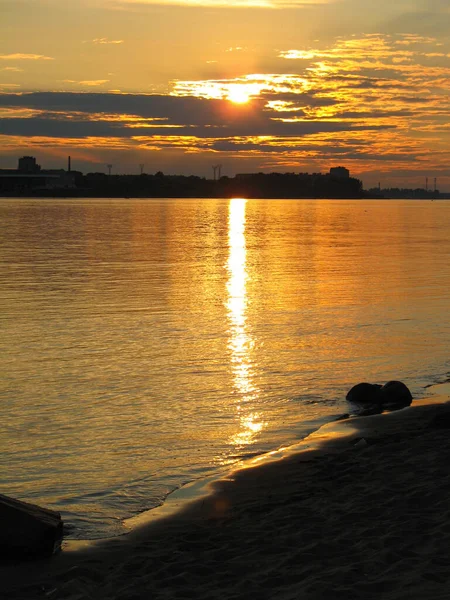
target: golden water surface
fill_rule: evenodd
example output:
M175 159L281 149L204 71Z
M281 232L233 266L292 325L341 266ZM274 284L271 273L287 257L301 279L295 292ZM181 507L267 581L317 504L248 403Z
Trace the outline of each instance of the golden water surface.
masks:
M445 376L449 372L450 203L422 201L233 200L54 200L0 199L0 349L1 353L0 408L0 491L59 509L79 537L104 535L120 531L121 519L160 503L171 489L252 455L297 441L324 421L346 411L345 392L358 381L383 382L393 378L405 381L416 396L424 393L424 386Z

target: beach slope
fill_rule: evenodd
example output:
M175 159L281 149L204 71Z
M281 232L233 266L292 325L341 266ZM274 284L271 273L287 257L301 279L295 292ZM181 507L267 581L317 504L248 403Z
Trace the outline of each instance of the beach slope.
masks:
M3 565L0 570L4 597L9 599L36 600L41 598L81 600L196 599L202 600L246 598L288 600L351 599L450 599L450 407L442 398L440 403L417 405L398 412L331 423L306 440L306 449L283 458L240 470L213 484L213 493L193 503L175 515L151 521L120 538L88 546L75 551L67 550L49 560L25 565Z

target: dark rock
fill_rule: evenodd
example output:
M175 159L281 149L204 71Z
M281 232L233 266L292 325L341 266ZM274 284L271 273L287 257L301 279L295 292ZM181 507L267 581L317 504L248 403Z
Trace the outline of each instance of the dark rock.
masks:
M63 536L63 524L60 514L51 510L17 500L4 495L0 494L0 557L4 559L19 558L35 558L48 557L60 550Z
M349 402L362 405L366 404L370 404L379 403L381 385L377 384L363 383L359 383L351 388L349 392L347 393L346 398Z
M380 392L382 399L382 404L383 410L397 410L409 406L413 399L411 392L403 382L397 381L389 381L381 387Z
M410 391L406 385L399 381L389 381L384 385L364 383L360 383L351 388L346 397L347 401L356 409L357 414L362 415L378 414L386 410L391 411L400 409L409 406L413 399Z
M352 387L346 396L347 401L355 408L358 414L363 415L376 414L382 412L382 402L380 393L381 385L377 384L372 384L363 382L365 383L360 383Z

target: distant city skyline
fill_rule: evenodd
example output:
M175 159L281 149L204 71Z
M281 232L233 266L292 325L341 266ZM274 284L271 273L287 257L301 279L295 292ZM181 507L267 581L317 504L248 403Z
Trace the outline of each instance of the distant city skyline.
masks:
M365 189L362 181L351 176L350 170L343 166L333 166L325 173L288 172L256 173L239 173L231 177L221 175L221 165L212 165L212 177L201 177L193 175L165 175L161 172L153 173L144 172L145 165L139 164L139 173L114 173L112 164L106 165L107 173L101 172L82 173L71 168L71 156L67 157L66 169L43 169L34 156L23 156L18 158L16 169L0 169L0 196L13 196L44 195L48 193L53 196L88 197L192 197L203 198L212 197L231 198L235 197L254 198L338 198L449 199L450 194L437 189L437 177L430 181L426 177L424 186L413 188L398 187L382 188L380 183L375 188Z
M440 191L450 191L450 44L448 29L450 10L448 0L405 0L368 3L363 0L235 0L226 3L219 0L85 0L63 5L55 0L0 0L0 169L15 168L18 156L33 155L49 169L64 168L70 154L74 169L84 172L94 171L128 173L148 172L212 177L212 166L221 165L221 174L231 176L241 172L327 172L331 166L346 166L365 186L422 188L436 177Z
M0 168L0 177L8 171L35 172L49 172L53 170L71 172L69 171L80 172L84 174L93 173L102 173L110 175L123 175L127 176L148 174L151 175L157 172L148 170L145 164L140 164L135 168L128 172L118 170L121 165L99 165L99 169L84 171L76 168L72 169L72 160L71 156L65 157L66 164L61 164L55 167L51 167L47 165L41 166L35 156L26 156L15 157L16 164L14 166L10 165L5 169ZM417 190L440 191L445 193L445 190L438 189L438 181L436 177L433 178L425 177L421 184L411 187L400 185L381 185L380 180L376 186L366 187L363 182L363 189L369 190L382 189L386 191L390 189ZM330 165L322 172L317 172L320 174L329 174L335 177L352 177L354 176L344 165ZM226 177L238 177L244 174L236 173L230 174L228 173L222 174L222 165L212 165L210 172L203 175L204 178L216 180L223 175ZM198 176L203 177L193 173L165 173L165 175ZM300 174L313 174L308 172L296 170L290 172ZM283 172L279 171L280 175L289 171ZM248 174L256 174L256 171Z

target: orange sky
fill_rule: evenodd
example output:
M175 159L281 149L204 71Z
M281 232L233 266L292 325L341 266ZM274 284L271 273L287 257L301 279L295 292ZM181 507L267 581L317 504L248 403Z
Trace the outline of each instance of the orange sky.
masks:
M325 172L335 165L344 165L369 188L380 181L383 186L425 187L425 177L438 179L438 189L450 192L450 6L448 0L380 0L373 4L362 0L231 0L186 0L157 2L149 0L79 0L70 5L52 0L0 0L0 168L15 168L19 155L32 154L46 168L65 166L68 153L75 169L106 172L106 163L113 163L115 173L139 173L139 164L145 164L145 171L212 176L212 164L222 164L222 174L257 171Z

